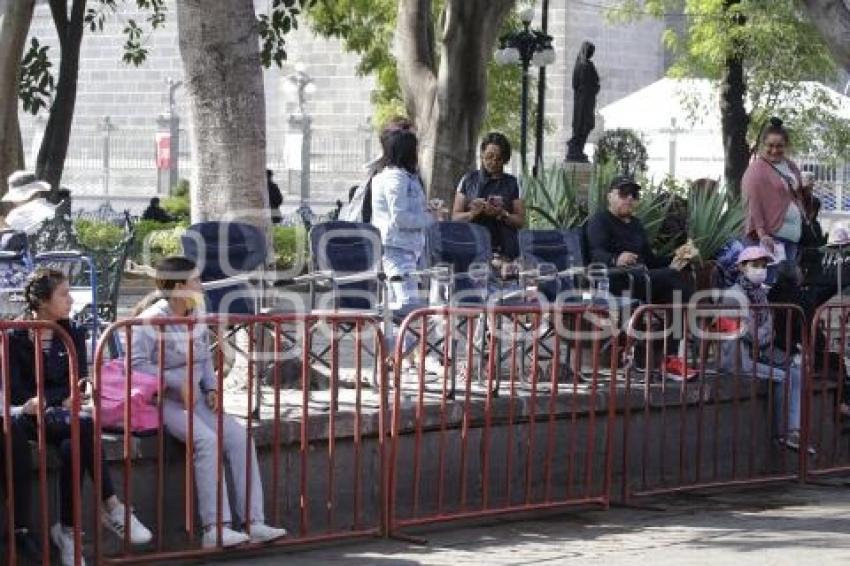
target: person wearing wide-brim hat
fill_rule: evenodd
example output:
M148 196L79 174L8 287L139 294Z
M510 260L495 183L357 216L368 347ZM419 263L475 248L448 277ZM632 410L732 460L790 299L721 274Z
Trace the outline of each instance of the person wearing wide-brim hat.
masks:
M8 177L8 192L0 198L5 214L5 223L8 227L30 234L34 234L44 221L52 218L55 214L55 206L47 202L46 197L51 189L49 184L36 178L34 174L24 171L17 171Z
M51 189L50 185L44 181L38 180L34 174L26 171L17 171L8 176L8 191L0 200L0 201L17 205L22 204L31 200L37 196L47 196L39 193L49 193Z

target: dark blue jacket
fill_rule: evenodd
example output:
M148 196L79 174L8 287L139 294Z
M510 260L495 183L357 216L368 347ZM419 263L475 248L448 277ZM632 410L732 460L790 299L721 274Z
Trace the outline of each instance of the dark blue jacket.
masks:
M10 373L9 380L12 406L21 406L29 399L36 396L37 389L35 375L35 346L27 330L13 330L8 333L10 359L9 363ZM47 406L58 406L70 396L68 356L64 343L55 337L51 342L49 350L43 354L44 392ZM71 337L76 349L78 361L78 377L81 379L88 376L88 368L85 329L66 320L58 323Z

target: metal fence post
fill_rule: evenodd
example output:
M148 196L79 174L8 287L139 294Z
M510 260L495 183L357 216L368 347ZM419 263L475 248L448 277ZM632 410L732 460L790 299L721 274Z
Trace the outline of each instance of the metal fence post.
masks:
M102 140L103 144L102 151L102 186L104 195L109 195L110 157L110 142L111 132L114 127L109 116L104 116L102 126L103 135Z

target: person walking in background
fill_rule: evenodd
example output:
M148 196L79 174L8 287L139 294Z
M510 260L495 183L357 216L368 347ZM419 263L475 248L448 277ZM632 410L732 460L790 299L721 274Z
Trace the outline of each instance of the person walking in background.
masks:
M745 200L745 235L751 243L762 245L772 256L776 263L786 262L794 266L798 264L800 243L805 219L799 193L802 183L800 171L796 164L785 156L790 144L790 137L781 119L773 117L760 137L760 153L750 164L742 178L742 190ZM776 266L770 266L767 284L771 284L775 280Z
M282 215L280 211L280 207L283 203L283 199L282 194L277 184L273 180L273 171L269 169L266 170L267 178L267 184L269 205L271 213L271 219L273 224L278 224L282 222Z
M152 197L148 206L143 213L142 218L144 220L150 220L164 223L171 222L174 220L172 216L160 206L160 199L157 197Z

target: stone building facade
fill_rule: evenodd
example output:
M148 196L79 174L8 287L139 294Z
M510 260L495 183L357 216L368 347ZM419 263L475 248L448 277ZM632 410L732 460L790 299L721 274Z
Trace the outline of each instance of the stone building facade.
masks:
M131 18L143 22L144 15L127 9L109 18L103 32L86 32L83 43L77 104L65 184L94 202L107 197L136 209L157 190L157 172L154 166L154 141L158 116L168 108L168 80L181 81L182 71L177 38L176 12L171 1L165 25L147 37L148 61L138 68L121 63L122 29ZM357 55L345 52L339 41L316 37L305 24L287 37L289 59L282 69L265 70L269 157L269 166L274 169L290 205L297 197L299 172L290 170L292 148L287 148L288 115L294 110L293 95L286 90L284 77L292 71L294 63L302 62L315 82L317 92L309 97L308 109L314 124L311 176L313 200L321 204L343 197L346 188L360 179L359 165L376 149L370 124L373 79L356 75ZM616 0L551 0L549 31L555 38L557 61L548 71L546 115L557 129L546 137L546 161L562 159L570 132L572 98L571 72L580 43L587 39L597 44L595 59L602 85L598 105L603 106L663 77L668 61L660 39L664 23L652 20L622 26L607 22L604 13ZM30 33L50 46L54 57L58 57L58 46L47 4L39 0ZM44 120L21 114L25 149L35 148ZM185 126L188 120L182 88L175 89L175 107ZM182 143L181 167L188 167L188 143ZM103 160L105 143L110 147L108 165ZM258 12L267 8L265 1L257 0ZM109 117L108 141L103 118Z

